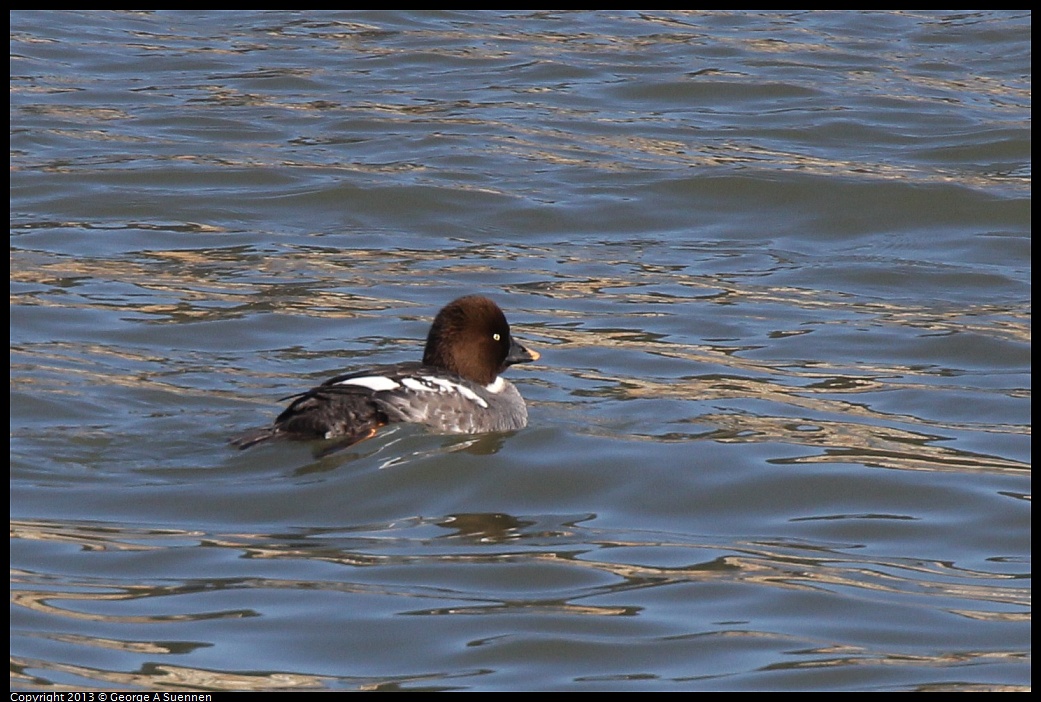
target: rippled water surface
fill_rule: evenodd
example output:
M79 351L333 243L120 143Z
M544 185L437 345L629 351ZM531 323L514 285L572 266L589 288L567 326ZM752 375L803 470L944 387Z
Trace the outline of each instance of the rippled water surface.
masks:
M11 475L11 687L21 689L839 690L1026 689L1030 686L1030 197L1031 19L1023 12L16 12L11 13ZM444 302L471 291L493 296L541 360L509 371L530 406L529 428L510 435L442 437L403 427L326 457L307 444L273 444L238 453L224 443L231 434L271 421L286 397L340 371L418 358L430 320Z

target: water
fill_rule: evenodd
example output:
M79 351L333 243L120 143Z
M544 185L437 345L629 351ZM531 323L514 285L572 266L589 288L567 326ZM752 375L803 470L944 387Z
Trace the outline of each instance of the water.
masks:
M1030 14L1026 12L14 12L11 18L11 687L19 689L843 690L1028 689L1030 685ZM510 436L438 437L410 428L389 431L348 451L316 459L309 445L272 445L238 453L224 444L229 435L272 420L284 397L343 370L417 358L431 317L444 302L471 291L492 295L542 361L509 371L530 404L530 427Z

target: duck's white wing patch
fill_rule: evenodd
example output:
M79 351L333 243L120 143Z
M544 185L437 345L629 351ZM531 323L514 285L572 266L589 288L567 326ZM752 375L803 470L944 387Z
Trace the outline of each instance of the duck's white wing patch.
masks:
M407 388L415 391L424 392L432 392L436 391L436 388L430 386L420 381L419 379L411 377L402 378L402 384Z
M475 392L466 386L445 378L434 376L404 377L401 382L405 387L418 392L432 392L442 394L456 394L476 403L483 408L488 408L487 402Z
M467 387L444 378L432 377L424 376L423 379L432 383L442 388L446 392L455 392L485 408L489 407L487 402L477 394Z
M401 386L398 382L385 376L361 376L359 377L349 378L336 383L336 385L351 385L364 387L376 392L394 390Z

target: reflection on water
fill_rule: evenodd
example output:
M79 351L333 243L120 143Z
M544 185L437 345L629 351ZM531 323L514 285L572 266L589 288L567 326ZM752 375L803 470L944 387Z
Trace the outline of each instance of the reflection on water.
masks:
M13 689L369 689L373 690L1030 689L1030 12L405 12L60 12L11 14L11 682ZM515 434L448 438L400 428L328 457L305 445L275 445L241 456L223 442L283 398L339 371L418 358L431 316L448 300L471 291L494 296L541 362L508 371L530 404L530 427Z
M184 655L210 643L177 639L177 629L216 621L265 616L255 609L210 609L206 605L216 593L238 591L240 601L267 599L263 593L297 591L302 595L319 590L342 597L368 595L399 600L409 616L532 616L549 621L573 617L640 617L640 592L701 584L736 593L748 587L807 592L860 591L859 598L909 600L958 602L957 616L975 620L1029 623L1030 594L1017 586L995 587L992 574L938 562L853 555L848 544L830 545L768 540L718 544L690 541L675 534L640 532L617 534L593 527L595 514L555 523L546 517L523 519L504 514L459 514L436 520L414 519L342 530L321 529L271 534L209 534L133 528L99 523L13 521L13 537L77 546L84 553L136 554L145 559L158 552L194 548L216 549L221 560L255 559L291 562L295 572L310 573L333 564L337 578L206 578L172 582L160 571L142 585L99 575L77 579L38 572L12 572L13 604L43 615L104 623L108 631L142 624L167 630L157 642L48 633L41 636L74 646L100 647L140 655ZM284 672L246 675L163 665L132 675L68 664L54 670L90 680L163 689L193 688L240 689L327 686L332 679ZM940 666L982 659L1017 658L1015 650L913 656L881 655L866 648L849 646L804 649L792 666L872 665L887 660L904 665ZM746 628L725 627L713 635L774 637L778 634ZM112 604L142 603L151 614L130 616ZM640 563L643 558L658 559L668 553L669 566ZM410 574L415 568L436 577L418 583ZM43 662L14 659L16 666L33 669ZM337 684L364 687L364 682L349 676ZM849 515L855 519L895 519L886 515ZM1022 611L994 611L995 606L1017 608Z

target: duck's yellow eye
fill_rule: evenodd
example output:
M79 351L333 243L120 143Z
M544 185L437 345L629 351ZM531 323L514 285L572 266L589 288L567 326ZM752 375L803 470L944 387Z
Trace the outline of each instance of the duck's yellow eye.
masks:
M496 333L493 334L493 339L496 341L500 341L501 337L500 338L500 334Z

